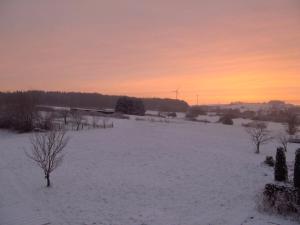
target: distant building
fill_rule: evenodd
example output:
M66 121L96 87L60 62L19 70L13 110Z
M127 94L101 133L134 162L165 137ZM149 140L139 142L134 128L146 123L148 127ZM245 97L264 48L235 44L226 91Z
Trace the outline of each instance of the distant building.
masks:
M271 109L279 110L283 109L287 107L286 103L284 101L276 100L271 100L273 101L269 101L268 104L269 104Z

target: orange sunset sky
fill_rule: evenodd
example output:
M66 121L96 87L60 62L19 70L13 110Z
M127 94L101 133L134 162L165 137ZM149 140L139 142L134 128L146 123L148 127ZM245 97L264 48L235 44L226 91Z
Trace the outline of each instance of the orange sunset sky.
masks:
M51 0L47 1L35 0L0 0L0 91L25 90L31 89L88 92L146 97L160 97L175 98L174 90L179 88L179 98L195 105L197 93L201 104L214 103L225 103L233 101L259 102L274 99L281 99L290 102L300 104L300 0L141 0Z

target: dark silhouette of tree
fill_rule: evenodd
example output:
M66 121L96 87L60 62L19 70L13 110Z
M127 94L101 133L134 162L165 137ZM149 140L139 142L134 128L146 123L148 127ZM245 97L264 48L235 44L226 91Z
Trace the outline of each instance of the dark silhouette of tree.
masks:
M39 99L39 105L55 106L68 107L96 108L114 108L119 98L124 96L103 95L98 93L91 93L69 92L56 92L34 91L23 92ZM146 110L154 110L158 111L162 110L166 112L186 112L189 106L185 101L172 99L150 98L142 98ZM0 105L2 101L1 99L11 96L15 94L15 92L0 92Z
M282 181L286 182L288 178L288 172L286 162L286 158L284 150L282 147L278 147L277 150L276 155L275 168L274 173L276 182L277 181Z
M296 150L295 157L294 172L294 185L296 188L300 188L300 148Z
M141 99L128 97L122 97L120 98L119 98L116 104L115 110L116 112L120 112L125 114L134 115L141 115L141 116L145 115L145 108L143 103Z
M2 104L0 116L0 128L12 129L21 132L28 132L34 130L34 124L37 118L37 113L36 106L38 102L38 96L33 95L32 93L26 92L15 92L1 97L2 101L1 99Z

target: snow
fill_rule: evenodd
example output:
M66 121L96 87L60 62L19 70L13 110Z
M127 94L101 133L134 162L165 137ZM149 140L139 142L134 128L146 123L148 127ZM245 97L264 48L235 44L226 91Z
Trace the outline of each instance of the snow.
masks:
M0 131L0 224L12 217L23 218L23 224L33 225L32 218L37 217L36 225L41 225L45 221L57 225L195 225L252 225L275 224L293 225L298 223L290 219L259 212L257 208L257 197L266 183L273 181L273 169L262 164L266 155L275 155L276 141L263 146L259 155L255 154L247 134L241 124L246 121L236 120L234 126L211 123L206 124L169 118L169 123L145 121L136 121L133 117L130 121L113 119L114 129L96 129L68 132L71 138L66 150L66 156L63 164L52 175L52 188L46 188L42 172L25 156L24 150L30 150L29 139L30 134L17 134ZM287 155L288 164L292 164L297 145L290 145ZM270 127L275 134L283 125L271 123Z

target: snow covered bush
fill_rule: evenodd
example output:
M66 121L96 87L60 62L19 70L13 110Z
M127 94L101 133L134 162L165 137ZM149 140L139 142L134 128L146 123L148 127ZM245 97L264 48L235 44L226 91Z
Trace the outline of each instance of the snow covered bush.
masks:
M288 171L286 163L286 158L284 150L282 147L278 147L277 150L276 155L275 168L274 173L276 182L277 181L281 181L286 182L288 179Z
M279 214L287 215L288 214L295 213L299 213L299 208L297 204L298 192L294 187L277 185L278 184L266 184L264 190L263 195L262 206L264 210L269 211L273 211Z

